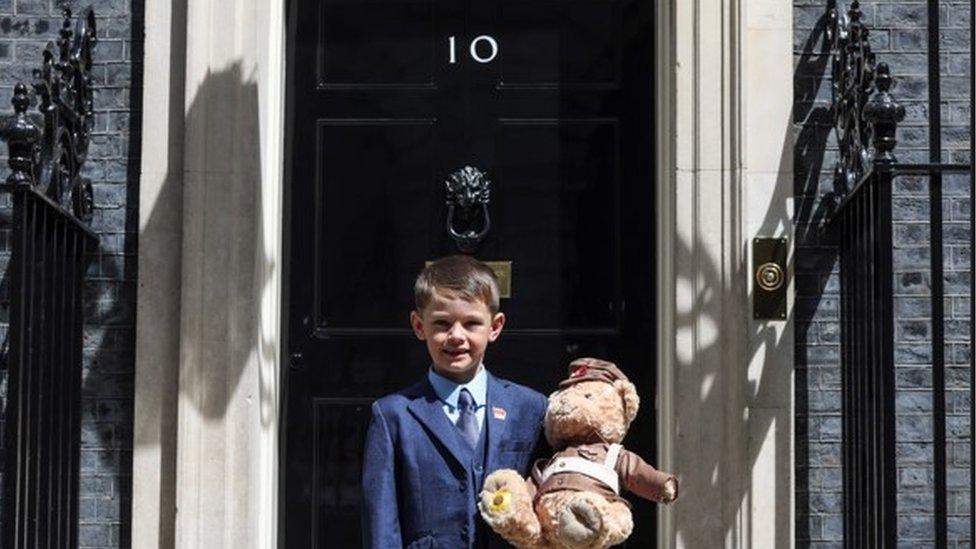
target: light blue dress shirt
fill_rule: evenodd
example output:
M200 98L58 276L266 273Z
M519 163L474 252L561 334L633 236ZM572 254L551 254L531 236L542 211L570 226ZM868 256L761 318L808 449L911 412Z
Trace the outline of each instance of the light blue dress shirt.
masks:
M442 401L444 411L452 424L456 424L460 415L458 408L458 397L461 390L467 388L472 396L476 406L476 417L478 422L479 430L483 427L484 423L487 395L487 376L485 368L482 364L472 380L465 384L459 384L437 373L431 368L428 373L428 379L438 397Z

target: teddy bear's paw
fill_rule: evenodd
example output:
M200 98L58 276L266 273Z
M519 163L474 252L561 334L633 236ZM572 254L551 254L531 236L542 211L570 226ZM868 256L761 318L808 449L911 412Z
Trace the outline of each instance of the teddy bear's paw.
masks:
M661 503L670 504L676 500L678 496L678 480L674 477L670 477L665 483L663 492L661 496Z
M482 514L489 523L494 522L490 519L502 520L516 513L526 509L531 509L531 498L525 481L515 470L502 469L491 473L485 480L482 491L479 496L479 508Z
M514 546L519 547L534 547L540 539L541 527L534 510L532 498L525 480L514 470L499 470L490 474L486 479L482 491L479 495L478 507L482 517L493 530Z
M567 503L558 516L558 533L560 541L569 547L575 548L592 547L603 535L603 522L601 510L592 502L584 498L575 498Z

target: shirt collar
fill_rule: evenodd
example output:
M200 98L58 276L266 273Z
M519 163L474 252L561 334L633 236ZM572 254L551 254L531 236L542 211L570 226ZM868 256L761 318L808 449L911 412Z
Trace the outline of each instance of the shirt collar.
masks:
M485 367L482 364L473 379L464 384L459 384L437 373L431 368L428 372L428 379L439 399L453 408L457 408L458 396L462 388L467 388L471 394L475 402L476 406L480 407L486 405L487 389L487 375Z

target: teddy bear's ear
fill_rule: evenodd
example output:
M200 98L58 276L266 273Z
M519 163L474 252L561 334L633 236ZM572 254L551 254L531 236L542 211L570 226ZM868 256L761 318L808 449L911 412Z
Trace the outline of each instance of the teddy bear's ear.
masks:
M620 395L623 402L626 419L629 425L635 419L640 405L640 399L633 383L623 380L615 380L614 387Z

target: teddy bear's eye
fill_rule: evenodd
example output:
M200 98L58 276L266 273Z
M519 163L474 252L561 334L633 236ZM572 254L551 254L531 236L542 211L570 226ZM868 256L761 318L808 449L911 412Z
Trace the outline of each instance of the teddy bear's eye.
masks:
M592 394L590 393L585 393L585 395L584 395L586 399L590 399L592 398Z

